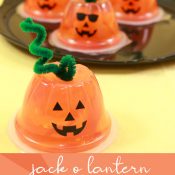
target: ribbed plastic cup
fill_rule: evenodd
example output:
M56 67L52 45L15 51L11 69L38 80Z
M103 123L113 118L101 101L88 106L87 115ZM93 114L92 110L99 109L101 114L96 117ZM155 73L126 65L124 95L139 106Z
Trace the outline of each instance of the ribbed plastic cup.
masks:
M58 42L57 46L71 51L78 51L87 53L92 52L97 52L100 50L105 52L109 49L114 49L123 42L123 38L127 39L120 30L116 21L115 14L110 1L106 0L99 0L94 3L88 3L83 0L72 0L66 9L64 18L60 27L54 36L52 36L53 40L58 40L53 42Z
M93 148L101 144L106 139L110 132L111 128L111 120L104 107L102 95L97 81L93 73L86 67L82 65L77 65L77 73L72 81L63 81L52 73L40 75L35 74L29 86L21 109L17 114L15 122L15 126L17 134L21 141L32 148L40 151L49 152L83 152Z

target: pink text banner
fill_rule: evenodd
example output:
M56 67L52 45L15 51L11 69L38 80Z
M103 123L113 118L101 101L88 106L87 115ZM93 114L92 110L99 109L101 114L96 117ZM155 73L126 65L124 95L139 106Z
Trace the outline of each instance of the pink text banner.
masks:
M123 175L175 175L175 154L0 154L0 175L55 175L59 174L64 175L104 175L108 174Z

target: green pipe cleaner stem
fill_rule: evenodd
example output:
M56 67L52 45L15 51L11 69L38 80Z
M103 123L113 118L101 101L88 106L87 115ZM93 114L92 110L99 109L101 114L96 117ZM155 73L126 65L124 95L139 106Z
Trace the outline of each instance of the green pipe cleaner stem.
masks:
M63 56L61 60L59 65L53 64L47 64L49 60L51 60L53 57L53 51L47 48L41 46L46 39L47 33L45 27L40 24L34 23L32 19L31 18L27 18L27 19L20 23L20 25L21 29L25 32L36 33L37 35L35 39L30 43L29 48L30 53L36 56L38 56L40 57L36 62L34 66L34 72L38 74L54 73L55 75L63 80L68 81L72 80L76 72L76 63L75 58L71 55L67 55Z

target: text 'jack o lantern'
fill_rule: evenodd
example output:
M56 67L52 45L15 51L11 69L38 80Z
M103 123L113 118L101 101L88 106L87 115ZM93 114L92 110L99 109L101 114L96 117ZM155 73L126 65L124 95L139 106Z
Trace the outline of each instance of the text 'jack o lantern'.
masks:
M50 20L61 20L63 15L64 10L69 0L26 0L24 4L24 10L28 15L36 20L41 20L50 22L48 21Z
M142 21L154 18L155 17L158 15L158 5L156 0L111 0L113 6L116 12L117 17L120 23L120 20L133 21Z

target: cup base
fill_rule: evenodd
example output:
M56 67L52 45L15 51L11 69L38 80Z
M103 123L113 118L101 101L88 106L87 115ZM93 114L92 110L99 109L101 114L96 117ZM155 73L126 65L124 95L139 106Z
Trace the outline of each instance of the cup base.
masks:
M17 132L16 129L15 125L16 115L14 116L9 125L9 126L8 130L9 136L12 141L21 151L21 153L49 153L44 151L36 149L28 145L22 141ZM97 146L90 149L86 151L80 151L80 153L98 153L102 152L110 145L111 145L116 136L116 123L115 121L111 121L111 128L109 133L107 137L99 144ZM65 152L64 151L62 150L59 151L61 152ZM57 153L59 153L60 152L58 151ZM67 152L65 151L66 152L64 153L69 153ZM109 113L108 115L110 115Z
M32 15L32 16L25 11L24 8L24 3L22 3L18 5L16 10L18 14L24 18L26 18L30 17L34 19L36 21L44 23L59 23L63 20L61 18L53 19L47 19L43 17L40 17Z
M119 36L120 38L120 42L112 45L105 48L103 48L105 47L96 49L92 48L93 49L87 48L88 49L82 48L78 48L78 45L74 46L67 45L60 40L57 36L57 32L59 31L55 30L57 31L52 32L49 37L49 42L52 46L66 50L72 52L76 52L83 53L87 55L96 55L107 54L111 54L115 53L124 47L131 43L131 42L128 37L127 37L125 33L121 32L120 32Z
M158 14L153 18L147 19L142 21L142 20L137 21L135 20L136 21L132 20L134 21L130 20L125 20L120 17L119 18L117 12L116 14L118 23L121 24L126 25L141 26L148 25L160 22L166 20L167 20L171 17L167 15L170 15L168 14L161 8L158 9Z

